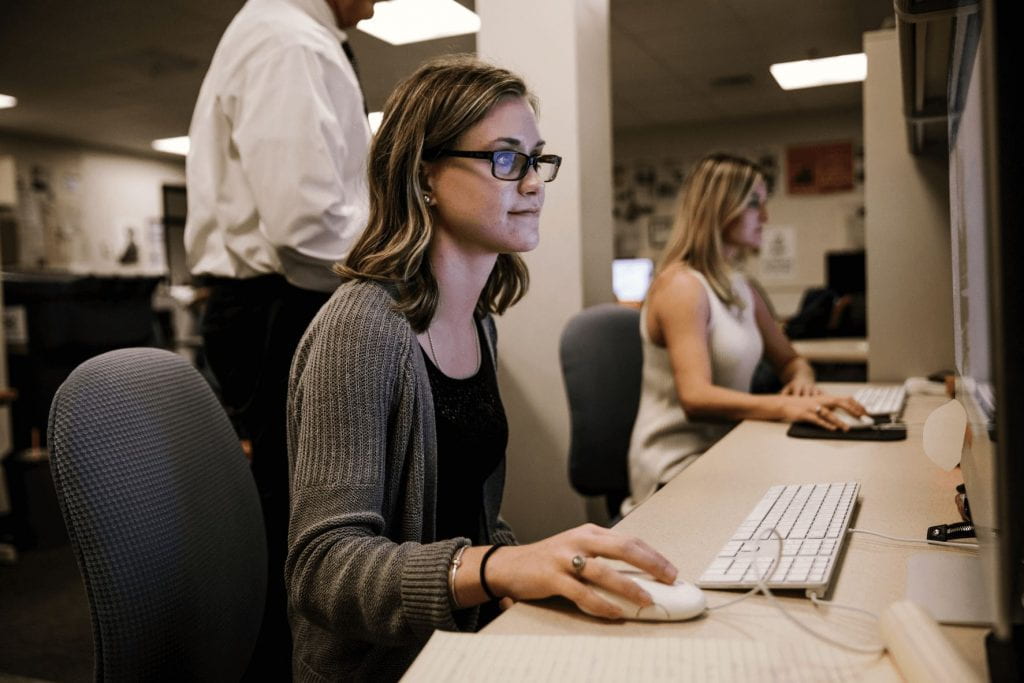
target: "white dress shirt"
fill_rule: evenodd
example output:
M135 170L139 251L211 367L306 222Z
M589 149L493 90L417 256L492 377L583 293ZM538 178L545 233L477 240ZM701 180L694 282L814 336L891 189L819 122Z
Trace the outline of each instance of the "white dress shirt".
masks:
M367 222L366 162L371 136L357 77L340 44L345 39L326 0L249 0L226 29L201 87L190 129L191 148L186 163L188 210L185 243L192 274L244 278L278 272L299 288L329 291L338 283L329 266L344 258Z

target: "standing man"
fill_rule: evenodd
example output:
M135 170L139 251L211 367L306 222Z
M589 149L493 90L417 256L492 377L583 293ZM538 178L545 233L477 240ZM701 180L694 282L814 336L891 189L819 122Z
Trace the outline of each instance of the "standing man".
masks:
M241 436L251 441L252 469L261 498L268 542L268 594L263 624L248 676L280 681L291 679L291 647L283 573L289 510L285 423L287 382L292 355L305 328L338 283L330 265L343 259L365 225L368 208L365 167L371 137L362 94L343 30L373 16L375 0L248 0L226 29L201 87L190 129L191 149L187 161L188 217L185 244L192 273L204 280L211 290L202 327L206 357L220 388L223 402Z

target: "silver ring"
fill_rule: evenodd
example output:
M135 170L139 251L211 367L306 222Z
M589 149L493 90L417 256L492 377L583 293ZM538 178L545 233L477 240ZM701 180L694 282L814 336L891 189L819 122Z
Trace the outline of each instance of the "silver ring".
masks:
M822 414L823 409L824 411L825 406L821 405L818 405L814 413L820 417Z
M575 555L571 561L572 567L574 571L577 575L581 575L586 565L586 558L580 555Z

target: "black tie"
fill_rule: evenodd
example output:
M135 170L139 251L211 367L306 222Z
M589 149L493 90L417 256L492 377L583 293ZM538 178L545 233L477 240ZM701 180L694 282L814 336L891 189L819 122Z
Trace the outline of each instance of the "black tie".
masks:
M365 96L362 91L361 82L359 72L358 63L348 41L345 40L341 42L342 49L351 65L355 74L360 87L360 94L363 101L363 105L364 113L368 114L368 109L365 100Z

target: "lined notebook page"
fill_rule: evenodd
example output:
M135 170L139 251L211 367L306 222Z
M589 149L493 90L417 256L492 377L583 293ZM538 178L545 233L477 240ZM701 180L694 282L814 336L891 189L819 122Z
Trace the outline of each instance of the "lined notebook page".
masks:
M402 680L406 683L453 681L592 683L631 681L670 682L703 681L900 681L899 676L892 667L875 656L849 654L827 646L745 640L635 637L505 635L467 634L436 631Z

